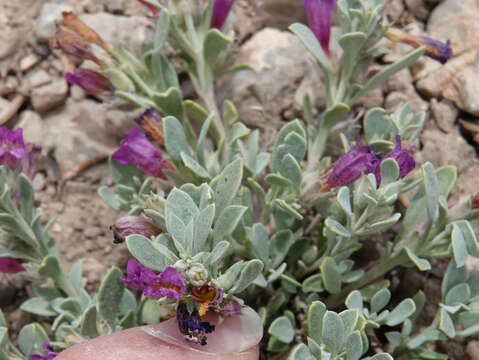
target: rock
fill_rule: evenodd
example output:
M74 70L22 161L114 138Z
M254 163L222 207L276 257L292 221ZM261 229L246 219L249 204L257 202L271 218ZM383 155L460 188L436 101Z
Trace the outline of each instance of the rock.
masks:
M386 6L385 12L388 18L393 22L395 22L400 18L404 11L404 5L402 0L390 0L392 1L388 1L388 3Z
M40 57L34 54L30 54L20 60L20 70L23 72L27 71L31 69L41 61Z
M153 36L153 31L149 26L151 23L143 17L139 16L133 16L129 17L118 15L114 15L103 12L99 12L94 14L85 14L80 16L80 19L93 28L106 42L113 43L120 43L124 45L130 50L137 54L141 54L141 52L147 43L151 41Z
M35 175L32 182L33 187L35 191L40 191L44 189L46 185L46 178L44 174L40 172L36 174Z
M51 82L51 76L44 69L40 69L28 75L27 77L30 87L34 88L37 87L47 84Z
M445 0L438 5L431 14L428 24L428 32L432 38L443 41L450 40L454 55L453 59L441 67L429 61L424 70L428 75L417 83L417 88L428 96L437 97L443 97L453 102L461 109L475 115L479 115L479 93L477 85L479 81L479 73L476 55L479 49L479 39L476 35L479 31L479 4L474 0Z
M364 106L366 109L370 109L376 107L381 107L383 106L384 98L383 92L381 88L382 87L376 87L361 98L358 103Z
M231 82L232 100L238 107L238 112L242 121L251 126L263 128L266 122L277 122L276 127L282 126L279 119L290 120L302 113L303 94L309 93L314 108L325 108L325 91L320 70L316 63L300 41L291 33L269 28L265 28L257 33L241 47L237 57L237 64L247 64L253 68L256 72L244 71L236 73L233 77Z
M430 103L431 110L438 127L442 130L446 132L450 132L453 130L455 122L459 113L458 109L451 102L446 100L440 101L434 98Z
M479 360L479 341L477 340L472 340L470 341L469 341L466 348L466 352L470 358L470 360Z
M426 111L429 105L418 95L413 85L413 80L411 75L409 69L404 69L390 78L386 81L386 93L389 93L385 100L384 106L387 111L394 111L398 105L408 102L410 102L413 112Z
M56 22L61 22L62 18L62 11L72 11L73 9L71 6L67 5L49 2L44 4L42 8L41 13L37 21L35 34L39 42L48 42L52 38L55 33L56 27Z
M3 28L1 33L0 31L0 60L6 59L8 57L14 53L17 48L18 42L19 41L18 37L18 33L12 30L8 31L4 31Z
M278 28L284 30L286 30L292 23L297 22L307 23L307 16L304 7L303 2L299 1L283 0L263 0L260 4L258 14L262 19L264 25L270 27Z
M426 20L429 14L429 12L426 7L424 1L425 0L405 0L406 7L407 7L410 12L411 13L417 18L421 20Z
M63 104L68 93L68 84L64 78L58 78L49 84L38 87L33 89L31 93L31 98L32 104L35 110L39 112L45 112L51 110L60 105Z
M30 110L24 110L20 115L20 119L17 126L23 128L23 135L25 142L29 143L42 144L45 139L43 137L43 125L42 120L38 113Z
M110 0L105 3L107 11L111 12L112 13L123 13L125 6L125 0Z
M92 238L96 238L104 233L104 230L98 227L88 227L90 228L86 228L83 232L85 236L86 237L92 239Z

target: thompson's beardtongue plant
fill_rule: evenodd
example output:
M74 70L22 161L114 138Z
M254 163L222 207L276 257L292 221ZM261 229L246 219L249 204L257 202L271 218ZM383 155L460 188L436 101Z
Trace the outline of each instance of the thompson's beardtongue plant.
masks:
M234 0L138 0L155 15L144 20L156 30L140 57L121 44L109 44L72 12L65 12L50 45L87 63L64 75L68 81L95 95L108 91L106 106L138 111L123 139L109 160L112 182L97 192L113 210L121 212L111 229L114 241L131 254L125 273L114 265L104 276L97 292L86 291L81 258L66 272L57 243L49 230L54 223L43 218L35 194L32 178L38 170L49 170L40 166L41 147L23 141L22 130L0 127L0 272L8 281L24 270L35 281L20 309L49 320L50 332L37 323L24 325L14 343L9 340L5 318L0 311L0 359L51 360L69 346L131 328L176 319L179 332L186 342L202 345L223 334L221 326L238 321L247 332L252 323L264 325L264 339L260 344L261 357L297 360L338 360L447 359L436 343L479 334L479 276L468 274L466 263L470 257L479 258L479 196L471 196L452 205L449 197L458 176L454 166L435 167L429 162L415 164L413 154L427 115L414 112L409 104L401 104L390 113L381 108L368 109L362 97L425 55L444 63L452 57L450 45L425 37L415 37L389 27L385 10L389 0L304 0L309 26L295 22L289 27L315 59L325 91L322 108L316 105L321 94L304 93L302 118L288 121L270 139L262 129L251 129L239 120L244 116L225 95L217 96L216 83L223 75L250 70L233 59L236 36L226 23ZM391 277L402 283L403 267L427 273L434 267L435 276L427 278L439 287L437 275L445 270L435 316L430 320L421 313L428 296L420 290L410 298L389 290ZM385 59L384 37L412 45L412 51L392 63ZM330 55L331 17L339 24L334 34L339 52ZM367 251L357 252L362 248L381 248L380 258ZM204 320L215 317L214 324Z

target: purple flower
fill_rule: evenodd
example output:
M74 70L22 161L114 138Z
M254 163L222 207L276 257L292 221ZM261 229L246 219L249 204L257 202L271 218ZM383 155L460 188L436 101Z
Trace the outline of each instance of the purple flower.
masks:
M234 300L228 300L223 303L221 310L222 314L230 317L235 316L241 313L241 307L239 303Z
M116 220L114 224L109 227L113 231L114 241L116 244L124 242L127 236L134 234L139 234L144 236L150 238L159 234L160 230L153 225L146 219L140 216L125 216Z
M183 296L185 289L184 281L183 277L176 268L172 267L166 267L163 272L159 275L153 274L155 275L150 274L144 279L147 284L144 289L144 295L147 297L153 297L158 298L165 297L173 299L179 299Z
M95 71L82 68L78 68L80 69L75 69L74 73L69 72L65 74L65 77L70 84L74 84L80 87L89 94L97 95L105 91L110 90L110 86L109 82L107 78L101 74Z
M22 129L20 128L12 131L3 125L0 129L0 165L5 165L11 169L11 170L15 170L24 156L25 154L25 147L22 134Z
M159 9L155 6L151 4L144 0L138 0L141 4L147 7L153 14L155 16L159 13Z
M34 144L28 143L30 144L26 144L24 157L22 161L22 171L32 180L37 171L37 167L38 163L42 156L41 151L41 147Z
M214 0L212 15L210 24L210 28L215 28L221 30L224 25L234 2L234 0Z
M307 13L310 27L313 32L320 43L325 53L329 56L329 45L331 29L331 20L332 12L335 6L336 0L303 0L305 9Z
M166 145L165 144L164 139L163 128L161 118L162 120L160 113L153 108L149 108L141 114L134 119L137 124L150 136L162 146Z
M156 273L151 269L147 268L139 263L135 258L130 258L127 265L127 278L121 277L120 276L120 280L125 284L131 286L140 290L144 290L145 286L148 285L148 280L151 278L156 276Z
M50 343L48 341L44 341L42 345L43 351L43 356L41 355L36 355L38 354L31 355L31 360L51 360L55 358L58 354L59 353L52 351L54 350Z
M145 135L139 128L135 127L125 134L125 138L122 142L119 149L113 154L112 158L122 164L127 164L134 163L138 168L152 175L166 180L167 178L162 169L172 169L172 165L168 161L164 159L160 150L158 149L147 139Z
M197 310L196 309L190 314L187 307L186 302L180 301L177 308L177 316L178 326L181 333L185 335L184 337L187 341L203 345L207 345L207 338L204 334L211 333L215 330L215 326L207 322L202 322Z
M0 273L14 274L20 272L25 271L25 269L22 264L24 260L14 258L4 257L5 258L0 258Z
M370 146L362 147L358 138L356 148L341 157L334 166L333 171L323 183L323 190L328 190L334 187L344 186L350 184L359 178L363 174L369 174L376 170L379 161L372 151Z
M402 149L401 139L400 135L396 135L396 144L395 148L382 159L381 158L381 162L386 159L393 158L397 163L399 167L399 179L403 178L412 171L415 167L415 161L411 154L414 150L414 147L407 149ZM376 169L375 175L378 187L381 181L380 163Z

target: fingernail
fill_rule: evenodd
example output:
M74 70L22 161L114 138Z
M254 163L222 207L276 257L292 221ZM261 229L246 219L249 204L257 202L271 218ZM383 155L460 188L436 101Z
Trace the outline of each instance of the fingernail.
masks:
M260 318L256 312L249 307L244 307L240 315L232 317L225 318L221 324L218 323L218 316L207 314L204 319L215 325L215 331L208 335L207 345L203 346L185 341L183 335L179 331L177 323L175 319L171 319L161 323L142 327L141 330L154 337L173 345L188 349L195 352L211 354L229 354L242 352L256 345L260 342L263 335L263 329Z

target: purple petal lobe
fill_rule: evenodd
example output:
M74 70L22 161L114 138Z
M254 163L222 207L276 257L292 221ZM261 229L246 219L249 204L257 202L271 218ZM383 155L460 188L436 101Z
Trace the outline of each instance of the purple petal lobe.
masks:
M110 90L110 86L109 82L107 78L101 74L95 71L87 69L79 68L74 71L74 73L66 73L65 76L66 79L70 84L74 84L80 87L89 94L97 95L105 91Z
M234 0L214 0L212 16L210 26L210 28L215 28L221 30L224 25L234 2Z
M239 303L233 300L228 300L223 303L221 310L222 314L231 317L237 315L241 313L241 307Z
M185 289L184 281L183 277L176 268L172 267L166 267L162 273L147 280L147 284L144 289L144 295L148 297L158 298L165 297L175 299L179 299L184 295Z
M335 6L336 0L303 0L305 9L308 17L310 27L313 32L320 43L325 53L329 55L329 45L331 29L331 20L332 12Z
M31 360L51 360L55 358L58 354L59 353L52 351L54 350L50 343L48 341L44 341L42 345L43 351L43 355L36 355L38 354L31 355Z
M25 147L21 128L12 131L3 125L0 129L0 165L5 165L11 169L11 170L15 170L23 158L25 154Z
M381 158L381 162L389 158L393 158L397 163L399 167L399 179L403 178L412 171L415 167L415 160L411 155L414 151L414 147L407 149L402 149L401 137L398 134L396 137L396 144L395 148L382 159ZM381 181L380 164L376 168L375 174L377 183L379 187Z

